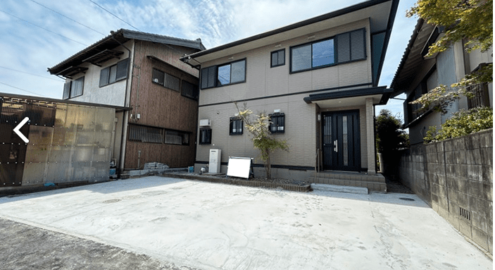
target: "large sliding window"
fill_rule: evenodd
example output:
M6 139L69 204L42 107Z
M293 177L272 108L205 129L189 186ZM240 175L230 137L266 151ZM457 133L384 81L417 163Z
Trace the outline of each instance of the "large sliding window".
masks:
M221 65L204 68L201 69L201 89L204 89L222 86L232 84L246 82L246 59L237 61Z
M365 33L365 29L361 29L341 34L329 39L321 40L293 47L290 48L291 59L290 64L291 72L298 72L320 68L342 63L366 59Z
M154 68L153 67L152 76L152 82L160 85L166 88L176 91L180 91L180 79L174 76Z

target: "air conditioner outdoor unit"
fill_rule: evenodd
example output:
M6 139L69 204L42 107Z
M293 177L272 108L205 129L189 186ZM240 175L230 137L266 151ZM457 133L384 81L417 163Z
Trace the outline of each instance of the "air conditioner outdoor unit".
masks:
M210 119L201 119L199 125L200 127L207 126L211 126L211 122Z
M210 149L209 164L209 173L220 173L221 171L221 150L219 149Z

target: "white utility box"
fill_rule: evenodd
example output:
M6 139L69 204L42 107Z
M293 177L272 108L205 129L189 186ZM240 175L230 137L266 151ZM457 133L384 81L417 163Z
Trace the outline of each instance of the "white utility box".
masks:
M220 173L221 171L221 150L219 149L210 149L209 162L209 173Z
M202 127L207 126L211 126L211 121L208 119L201 119L199 123L199 126Z

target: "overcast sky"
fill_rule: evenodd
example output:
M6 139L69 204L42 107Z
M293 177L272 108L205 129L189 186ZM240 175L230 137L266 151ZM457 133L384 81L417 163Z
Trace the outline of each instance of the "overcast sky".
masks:
M231 0L198 0L192 1L176 0L39 0L0 0L0 84L0 92L58 98L62 97L63 80L48 73L46 68L53 66L109 34L111 30L123 28L189 39L201 38L205 46L209 48L267 31L359 3L363 0L251 0L247 1ZM389 86L411 35L417 19L405 17L405 11L416 2L412 0L402 0L399 6L379 85ZM386 106L377 106L377 112L384 107L396 114L402 113L402 101L391 99ZM115 17L108 12L113 13L123 21Z

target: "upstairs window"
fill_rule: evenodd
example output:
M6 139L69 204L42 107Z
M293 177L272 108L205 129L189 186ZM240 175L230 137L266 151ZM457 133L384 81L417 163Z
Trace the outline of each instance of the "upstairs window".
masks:
M201 89L211 88L226 85L245 82L246 80L246 59L241 60L217 66L212 66L205 68L201 68Z
M174 76L164 72L157 69L153 69L152 74L152 82L160 85L166 88L176 91L180 91L180 79Z
M277 51L271 52L271 67L276 67L285 65L285 49L282 49Z
M199 144L211 144L212 132L213 131L209 128L202 128L201 130L200 128L200 133Z
M101 70L100 75L100 79L99 86L102 87L127 78L128 69L129 63L129 58L127 58L121 61L120 61L116 64L108 67Z
M241 118L237 117L234 117L230 118L230 130L229 134L232 135L242 135L243 133L243 122Z
M65 99L74 98L82 95L83 94L84 80L84 76L82 77L77 79L66 83L64 85L63 99Z
M360 29L355 31L340 34L332 38L317 41L293 47L290 48L291 59L290 63L291 72L296 72L310 70L323 67L331 66L337 64L360 60L366 59L365 29Z
M196 100L200 99L199 98L199 93L198 86L196 85L183 80L182 83L182 96L183 96Z
M283 113L276 113L270 115L270 122L269 129L272 134L275 133L285 133L285 114Z
M205 89L215 87L216 83L216 71L217 67L216 66L212 66L210 67L201 69L201 89Z
M241 60L241 61L234 62L224 65L218 67L217 80L217 86L219 86L231 84L235 83L244 82L245 80L246 65L246 61L245 60Z

